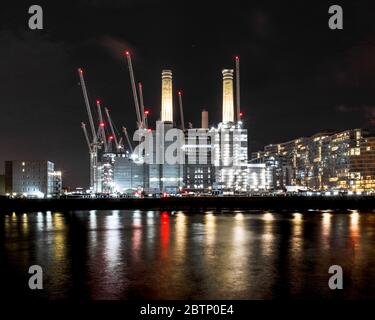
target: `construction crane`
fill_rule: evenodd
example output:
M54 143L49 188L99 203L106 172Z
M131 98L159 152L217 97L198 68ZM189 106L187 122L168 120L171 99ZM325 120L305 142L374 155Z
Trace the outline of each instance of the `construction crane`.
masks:
M92 132L93 143L95 143L97 142L97 138L95 130L94 123L92 115L91 108L87 92L86 86L83 75L83 69L79 67L78 72L79 76L85 103L88 116L89 120L90 127Z
M142 117L140 113L140 108L139 104L137 91L136 89L135 80L132 63L131 56L129 51L127 51L125 52L127 59L131 83L133 95L135 106L137 118L137 124L138 128L142 128L143 123L142 122Z
M97 167L98 165L98 147L99 147L97 139L97 135L95 130L94 123L92 115L91 108L87 92L87 90L83 75L83 69L79 67L78 71L80 82L85 103L92 135L92 140L91 144L85 125L82 127L84 131L85 137L90 146L89 150L90 156L90 189L94 191L95 193L99 192L98 177Z
M84 134L88 147L90 154L91 152L91 145L88 135L86 127L86 124L83 122L81 122L81 127L83 130Z
M182 97L182 93L180 90L178 93L179 102L180 114L182 130L185 131L184 116L183 110Z
M130 151L132 152L130 153L133 153L133 149L128 133L126 128L124 127L122 128L128 143Z
M105 112L107 116L108 122L111 130L111 134L113 135L109 136L113 138L109 140L113 140L115 142L116 150L117 151L118 151L120 147L116 134L114 130L113 124L109 113L109 109L107 108L105 108Z
M105 123L103 119L101 108L100 100L97 100L96 102L98 111L99 119L98 137L98 141L100 139L103 144L104 148L105 153L106 152L108 151L108 147L106 139L105 127Z
M144 113L144 125L147 130L148 127L148 117L150 112L149 110L145 110Z
M237 56L235 57L236 67L236 114L237 122L241 120L240 101L240 61L239 56Z
M123 139L121 136L118 142L120 150L121 149L123 149L124 148L123 143Z
M145 125L145 111L143 97L143 89L142 84L143 83L139 82L138 86L139 88L140 108L141 116L142 126L144 129Z

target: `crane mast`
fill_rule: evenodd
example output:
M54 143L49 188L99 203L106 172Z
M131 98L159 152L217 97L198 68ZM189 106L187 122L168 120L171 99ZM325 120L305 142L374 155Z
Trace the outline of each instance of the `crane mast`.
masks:
M99 119L99 123L98 138L100 137L102 144L103 142L105 152L109 151L108 150L108 147L106 139L105 128L105 123L103 119L101 108L100 100L97 100L96 102L98 110Z
M123 139L121 136L118 142L120 150L121 149L123 149Z
M98 175L97 169L98 163L98 150L97 135L95 131L94 123L93 119L86 86L83 75L83 71L82 68L79 68L78 71L80 82L82 89L82 91L84 98L86 109L88 116L93 140L91 143L85 125L82 126L85 136L87 142L90 146L89 150L90 156L90 187L95 193L99 192Z
M114 130L113 124L109 113L109 109L107 108L105 108L105 112L107 116L108 121L111 131L113 139L115 143L116 149L117 150L119 149L119 145L116 134Z
M126 128L124 127L123 126L123 131L127 140L131 153L133 153L133 149L128 133Z
M130 52L126 51L126 55L129 68L129 71L132 89L135 106L136 110L137 120L138 123L137 124L140 129L142 126L142 119L140 113L140 108L138 100L137 90L136 89L135 80L132 63Z
M143 97L143 89L142 84L140 81L138 85L139 87L139 91L140 103L141 115L142 127L145 127L145 115L144 113L145 111Z
M90 154L92 151L91 144L89 139L86 127L86 124L82 122L81 124L81 128L83 129L84 134L88 147Z
M182 93L180 90L178 93L179 102L180 114L182 130L185 131L184 115L183 110L182 97Z
M95 128L90 105L85 82L83 75L83 69L79 67L78 72L79 76L85 103L88 116L93 139L93 143L95 143L97 142L97 138L95 130Z
M144 126L147 130L148 126L148 120L149 112L150 111L146 110L144 112Z

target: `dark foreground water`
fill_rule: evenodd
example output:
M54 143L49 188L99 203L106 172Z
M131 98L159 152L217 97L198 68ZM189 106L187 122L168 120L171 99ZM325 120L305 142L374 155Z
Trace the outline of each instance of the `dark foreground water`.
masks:
M1 290L9 297L58 299L62 298L79 299L257 299L290 298L375 298L375 214L353 211L348 213L328 212L284 213L248 212L212 212L198 213L145 211L79 211L62 213L48 212L0 215L0 235ZM28 267L35 264L42 265L44 272L44 290L37 292L28 289ZM344 291L331 291L328 287L328 268L332 265L341 265L344 271Z

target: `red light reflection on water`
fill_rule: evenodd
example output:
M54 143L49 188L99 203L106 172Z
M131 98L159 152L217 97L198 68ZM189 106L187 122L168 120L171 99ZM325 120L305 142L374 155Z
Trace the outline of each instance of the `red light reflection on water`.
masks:
M168 249L169 245L170 229L169 221L170 219L168 212L165 211L161 213L161 222L160 235L161 249L161 253L162 257L165 257L167 254Z

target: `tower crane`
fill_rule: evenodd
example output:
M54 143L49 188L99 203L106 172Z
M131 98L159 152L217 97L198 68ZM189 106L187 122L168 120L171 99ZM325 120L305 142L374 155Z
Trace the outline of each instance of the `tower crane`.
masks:
M120 145L117 138L113 125L109 112L109 109L107 108L105 108L105 112L107 116L108 121L111 131L111 136L113 141L115 142L116 150L117 152L120 148Z
M105 153L106 152L108 151L108 147L106 139L105 127L105 123L103 119L100 100L97 100L96 102L98 111L99 119L98 140L99 138L103 144L104 148Z
M141 117L142 125L142 127L145 127L145 111L143 97L143 87L141 82L140 81L138 85L139 89L140 106Z
M178 93L179 102L180 114L182 130L185 131L184 116L183 110L182 97L182 93L180 90Z
M130 153L133 153L133 149L128 133L126 128L124 127L122 128L128 143L130 151L132 152Z
M137 124L138 128L142 128L143 124L142 121L142 117L140 113L140 108L139 104L137 91L136 89L134 73L132 63L131 56L129 51L127 51L125 52L127 59L131 83L133 95L135 106L137 118Z
M83 69L79 67L78 72L79 77L86 108L86 110L88 115L90 127L92 135L92 140L91 144L86 128L86 125L82 126L85 134L86 140L90 145L89 151L90 155L90 189L94 191L95 193L99 192L98 175L97 169L98 163L98 147L99 147L93 119L89 100L86 86L83 74Z
M86 127L86 124L83 122L81 122L81 127L83 130L84 134L88 147L90 154L91 152L91 145L88 135Z

